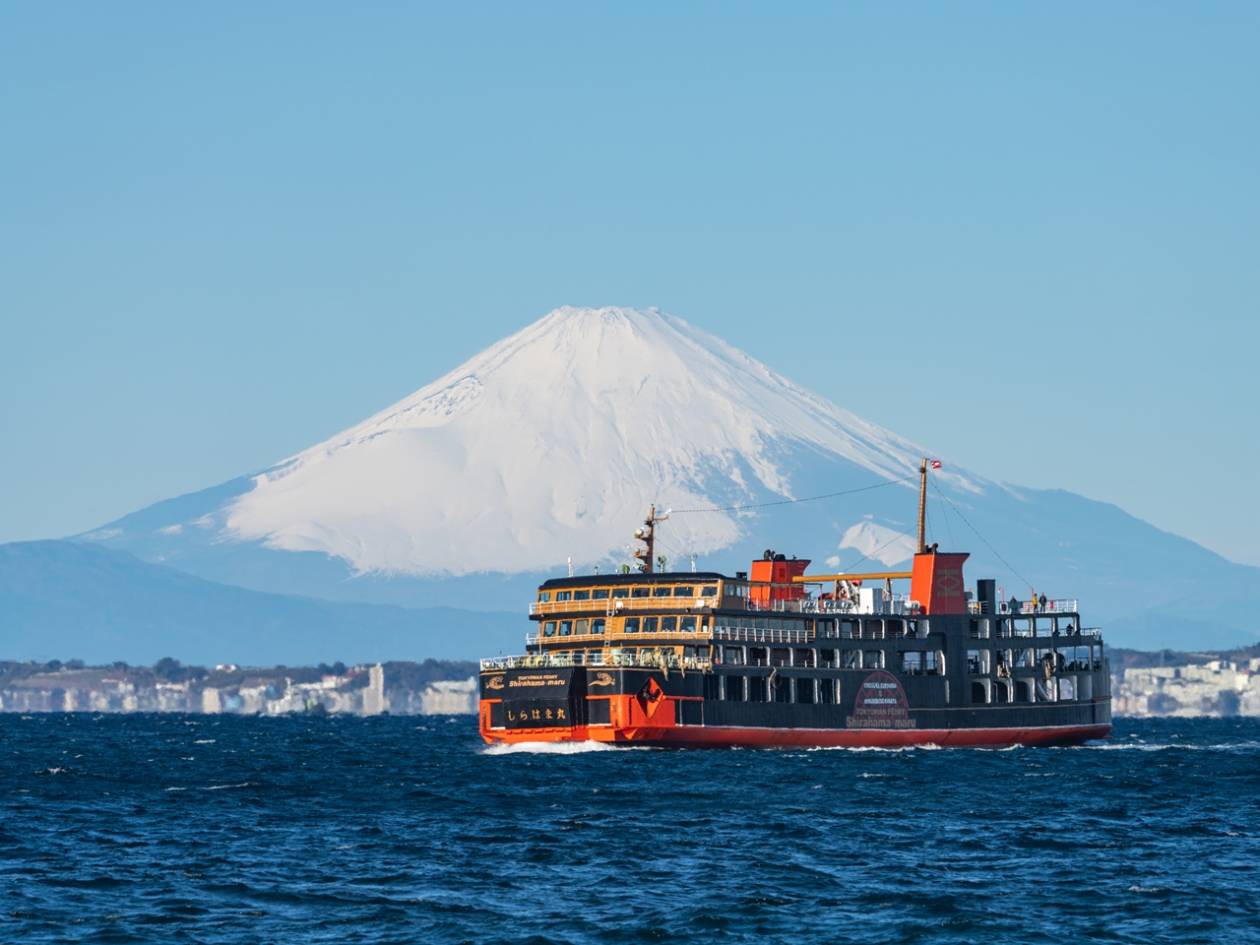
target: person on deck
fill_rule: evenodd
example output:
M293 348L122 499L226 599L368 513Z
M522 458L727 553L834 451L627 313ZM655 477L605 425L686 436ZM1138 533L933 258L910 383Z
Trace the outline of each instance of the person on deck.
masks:
M1045 613L1047 602L1046 594L1042 593L1038 599L1039 606L1041 611Z

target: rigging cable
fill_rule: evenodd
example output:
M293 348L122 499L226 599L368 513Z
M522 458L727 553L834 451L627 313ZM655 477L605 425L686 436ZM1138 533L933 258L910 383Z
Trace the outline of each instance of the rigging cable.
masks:
M854 489L846 490L820 495L807 497L786 499L762 503L719 507L670 510L670 515L683 514L740 511L816 501L865 492L912 480L916 477L912 475L897 479L893 479Z
M997 550L961 512L958 508L940 488L935 481L931 482L939 495L959 517L1003 564L1030 589L1035 586L1001 555Z

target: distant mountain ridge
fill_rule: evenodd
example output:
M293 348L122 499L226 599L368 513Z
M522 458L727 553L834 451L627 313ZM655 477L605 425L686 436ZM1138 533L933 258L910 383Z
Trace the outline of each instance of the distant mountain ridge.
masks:
M380 661L409 658L465 658L476 653L514 652L520 640L518 615L461 611L448 608L413 610L383 605L341 603L264 593L215 583L92 544L61 541L40 541L0 544L0 659L77 659L104 665L119 659L146 666L167 655L195 664L238 663L277 664Z
M676 513L661 530L661 549L678 567L697 554L702 567L734 571L769 546L835 567L901 564L913 547L915 497L912 477L919 457L937 454L816 396L712 335L657 310L560 308L378 414L263 471L146 508L79 537L212 580L259 590L346 601L522 611L536 580L575 568L615 568L628 559L629 534L651 502L681 510L737 506L882 486L831 500L754 510ZM1185 647L1188 632L1202 645L1239 646L1259 637L1260 569L1235 564L1185 539L1161 531L1113 506L1055 490L1032 490L987 479L946 456L930 497L929 534L944 547L970 551L968 578L997 577L1006 596L1079 597L1088 623L1105 625L1111 639L1134 647Z

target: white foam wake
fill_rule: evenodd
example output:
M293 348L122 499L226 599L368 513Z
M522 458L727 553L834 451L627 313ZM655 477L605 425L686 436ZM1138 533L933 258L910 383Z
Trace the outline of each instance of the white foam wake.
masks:
M533 754L568 755L619 750L620 747L601 742L586 741L582 742L524 742L486 746L482 753L490 755Z

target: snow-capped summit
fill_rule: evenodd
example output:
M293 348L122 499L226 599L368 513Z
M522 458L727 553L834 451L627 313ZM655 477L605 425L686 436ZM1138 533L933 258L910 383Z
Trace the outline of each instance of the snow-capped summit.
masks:
M653 501L681 507L725 505L766 495L792 497L796 486L783 462L786 446L810 448L868 471L872 481L903 478L913 470L922 449L804 390L743 352L671 315L649 308L559 308L380 413L268 470L228 508L227 533L281 550L323 552L348 561L356 571L415 574L525 571L551 566L571 556L583 565L605 560L623 544L625 533ZM704 553L733 543L741 532L733 514L678 519L670 533L686 549Z

